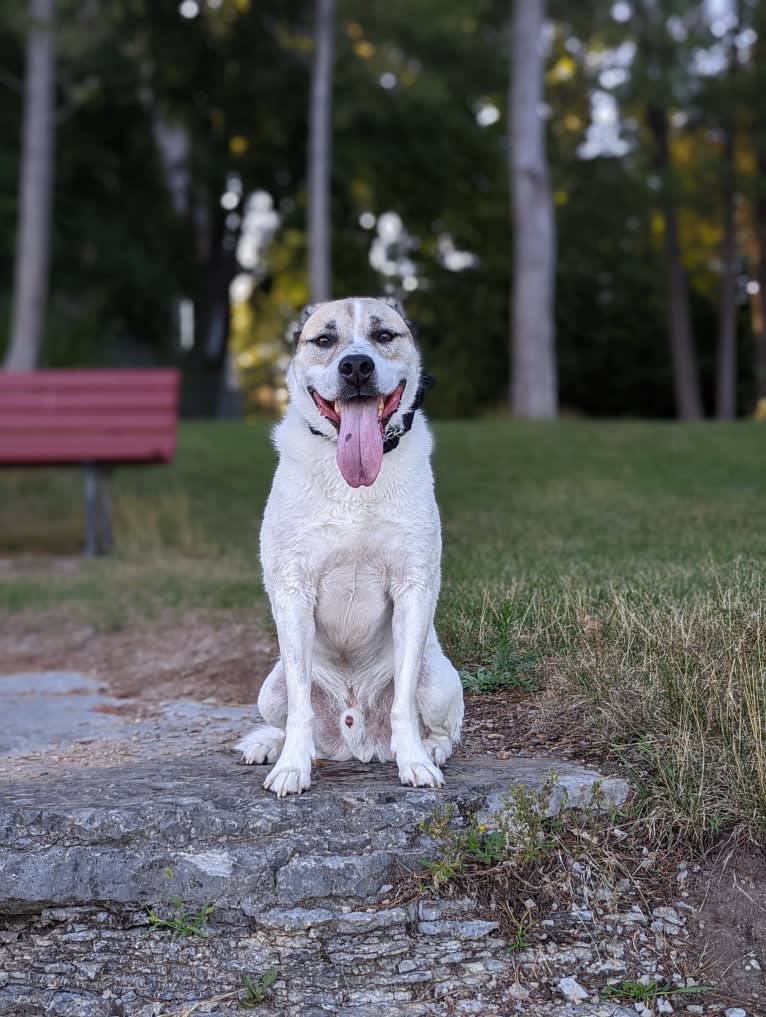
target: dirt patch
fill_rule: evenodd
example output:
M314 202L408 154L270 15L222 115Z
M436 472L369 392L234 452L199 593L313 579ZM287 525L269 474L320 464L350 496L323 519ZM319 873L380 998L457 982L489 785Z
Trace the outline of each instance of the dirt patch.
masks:
M504 691L490 694L471 694L465 696L465 714L461 740L457 751L465 756L490 755L500 758L533 754L574 756L575 746L562 744L561 732L548 722L548 717L542 702L543 696L522 691Z
M695 878L691 898L696 912L694 921L689 923L694 937L692 955L696 954L696 963L706 983L715 986L720 997L727 1005L743 1007L756 1015L766 1014L766 852L751 844L729 849L707 860Z
M564 712L554 683L542 690L534 693L518 690L466 695L464 724L459 750L468 755L491 755L504 759L514 756L537 755L570 759L596 766L606 772L613 772L618 769L605 751L603 744L595 742L586 718L574 716L570 705Z
M261 620L186 613L182 619L166 619L118 631L101 632L62 617L14 616L0 621L0 667L5 673L42 670L75 671L96 678L111 696L144 704L186 699L211 701L229 705L252 705L277 653L275 642L264 632Z

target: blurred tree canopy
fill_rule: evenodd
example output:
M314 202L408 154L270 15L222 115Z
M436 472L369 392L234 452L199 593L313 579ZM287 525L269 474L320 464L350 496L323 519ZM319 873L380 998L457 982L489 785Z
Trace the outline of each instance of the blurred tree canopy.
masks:
M306 297L306 208L308 105L313 51L313 5L307 0L57 0L57 126L50 300L42 354L45 365L181 362L185 372L185 408L189 413L275 412L283 395L279 379L290 350L284 335ZM561 408L590 414L671 416L675 406L669 335L663 195L674 200L694 349L706 412L713 411L721 289L725 265L725 181L733 182L738 412L749 412L766 390L763 320L758 289L766 231L766 115L763 111L765 4L751 0L655 0L657 37L649 46L639 23L648 0L583 3L549 0L544 107L557 227L556 327ZM438 380L426 407L433 413L462 416L502 409L508 387L508 322L512 244L509 223L507 109L510 7L508 0L337 1L332 121L332 288L335 295L399 292L418 328L427 368ZM24 20L7 3L0 14L0 355L7 340L17 212L24 41ZM647 108L661 108L668 127L669 165L659 168ZM726 131L733 132L733 177L726 177ZM737 73L726 73L733 52Z

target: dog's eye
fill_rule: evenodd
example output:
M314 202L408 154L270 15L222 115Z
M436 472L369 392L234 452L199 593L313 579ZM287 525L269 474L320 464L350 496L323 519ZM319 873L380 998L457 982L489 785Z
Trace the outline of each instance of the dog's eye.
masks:
M337 338L334 336L326 334L318 335L309 341L320 348L329 348L337 343Z
M390 342L394 339L394 335L392 332L384 330L376 333L374 337L376 342L385 344Z

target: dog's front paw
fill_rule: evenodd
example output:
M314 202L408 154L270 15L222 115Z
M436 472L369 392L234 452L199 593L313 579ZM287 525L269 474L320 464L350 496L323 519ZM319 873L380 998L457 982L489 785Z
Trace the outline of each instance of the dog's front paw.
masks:
M300 764L294 765L288 761L284 763L280 761L271 771L264 782L264 788L273 792L279 797L284 797L290 794L298 794L310 787L310 762L305 765Z
M398 768L401 784L417 787L430 787L435 788L444 786L444 778L440 769L425 756L421 759L407 760L398 761Z

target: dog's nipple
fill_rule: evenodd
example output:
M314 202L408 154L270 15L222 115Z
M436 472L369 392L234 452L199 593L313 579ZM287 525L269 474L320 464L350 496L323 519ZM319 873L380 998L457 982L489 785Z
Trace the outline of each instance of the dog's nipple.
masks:
M353 717L349 715L347 715L344 719L345 724L349 727L352 727L354 723Z

